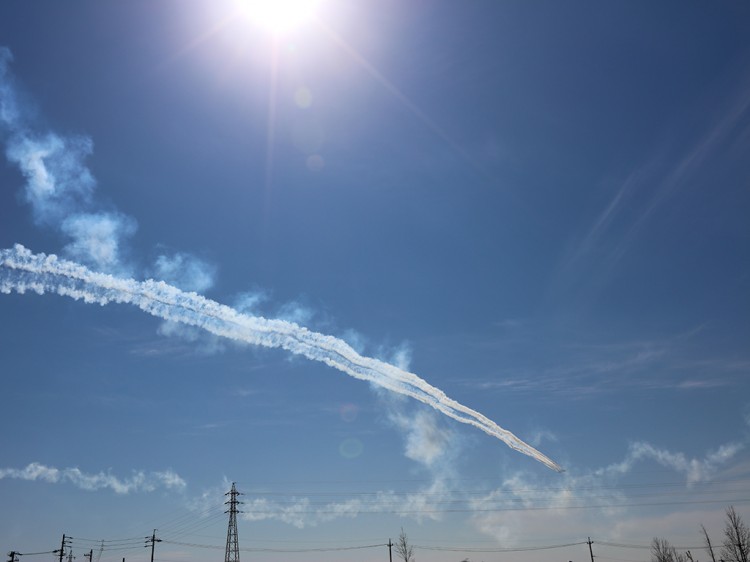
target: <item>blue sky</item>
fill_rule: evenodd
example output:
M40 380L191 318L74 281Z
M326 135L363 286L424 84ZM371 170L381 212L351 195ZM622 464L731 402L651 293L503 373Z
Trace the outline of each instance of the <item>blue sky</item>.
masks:
M583 560L589 535L599 559L648 560L648 550L613 545L647 545L655 534L695 549L700 523L719 541L724 509L731 504L750 518L750 328L750 158L750 10L746 3L518 2L319 2L311 20L278 34L230 0L209 3L4 2L0 7L0 249L0 356L3 404L0 438L0 545L24 553L51 551L67 533L76 557L108 539L101 562L149 559L140 539L158 528L158 562L221 557L227 528L222 495L234 480L245 494L239 534L244 558L384 560L386 547L320 552L313 549L381 545L404 529L417 546L417 560ZM117 287L154 278L174 298L198 301L177 291L195 291L246 316L281 320L273 330L304 326L379 362L376 382L358 381L336 368L278 348L274 331L263 347L209 333L201 328L147 314L130 304L90 304L57 294L66 281L11 268L25 252L57 256L61 268L85 267L86 275L107 274ZM479 430L381 387L406 370L515 435L566 469L559 474ZM500 550L576 543L566 548L502 554ZM19 288L44 281L45 295ZM75 288L102 295L101 282ZM21 561L52 560L52 554L28 555ZM221 546L213 552L185 544Z

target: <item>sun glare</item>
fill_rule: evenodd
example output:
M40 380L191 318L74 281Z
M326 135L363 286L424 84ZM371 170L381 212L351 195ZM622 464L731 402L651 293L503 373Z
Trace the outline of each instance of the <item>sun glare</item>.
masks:
M238 3L243 14L251 21L277 34L287 32L309 21L314 14L317 3L317 0L240 0Z

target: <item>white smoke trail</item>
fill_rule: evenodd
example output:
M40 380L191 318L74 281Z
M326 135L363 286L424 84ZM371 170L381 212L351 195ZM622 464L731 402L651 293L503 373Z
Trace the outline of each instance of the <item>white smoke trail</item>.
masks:
M153 492L157 487L182 490L186 487L186 482L176 473L170 470L159 472L146 473L142 471L134 472L130 478L121 479L109 473L101 472L94 474L85 473L77 468L68 468L60 469L34 462L21 469L11 468L0 468L0 480L9 478L31 481L40 480L49 483L69 482L82 489L89 491L94 491L107 488L118 494L126 494L139 491Z
M34 254L20 244L11 249L0 250L0 293L33 291L39 294L52 293L102 305L113 303L131 304L156 317L197 327L219 336L251 344L282 349L331 366L355 378L371 382L388 390L414 398L458 421L473 426L502 441L512 448L537 460L553 470L563 471L559 465L483 415L455 401L416 375L379 360L362 356L341 339L311 331L292 322L247 315L196 294L184 292L163 282L151 280L141 282L92 271L82 265L61 259L54 255Z

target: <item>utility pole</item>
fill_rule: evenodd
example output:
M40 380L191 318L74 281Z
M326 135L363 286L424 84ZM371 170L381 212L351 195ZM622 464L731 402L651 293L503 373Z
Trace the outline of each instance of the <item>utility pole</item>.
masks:
M21 553L19 553L16 551L12 551L8 553L9 558L8 562L18 562L18 558L16 557Z
M229 513L229 522L228 526L226 547L225 554L225 562L240 562L238 540L236 514L242 512L237 510L237 505L243 503L237 500L237 496L244 494L237 492L235 483L233 482L230 492L223 495L229 496L229 500L224 503L230 507L225 513Z
M389 541L387 545L389 549L389 562L392 562L392 550L393 544L390 538L389 537Z
M155 546L156 542L161 542L161 539L157 539L155 533L156 533L156 529L155 528L151 537L146 537L146 546L148 546L150 542L151 550L151 559L150 557L151 562L155 561L154 560L154 554Z
M589 536L587 542L590 552L591 562L594 562L594 557L592 549L593 540L592 542Z
M97 561L95 562L100 562L101 557L104 549L104 540L102 540L100 548L98 550L97 557ZM94 562L93 560L90 562Z
M64 551L66 544L66 536L64 533L62 536L61 546L58 552L58 550L53 551L53 553L59 553L58 561L63 562L64 552Z
M89 553L84 553L84 557L87 558L88 558L88 562L93 562L93 548L92 550L91 548Z

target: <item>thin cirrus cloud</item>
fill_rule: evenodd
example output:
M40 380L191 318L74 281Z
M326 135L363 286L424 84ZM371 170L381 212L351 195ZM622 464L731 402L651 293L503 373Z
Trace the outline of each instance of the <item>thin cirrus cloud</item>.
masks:
M588 278L585 284L590 299L591 292L609 280L616 266L623 258L648 222L654 220L654 215L699 177L704 169L723 155L747 149L740 145L747 138L750 107L750 81L746 78L739 84L726 84L726 90L731 93L723 98L709 100L711 104L719 107L711 126L706 129L704 134L680 153L670 155L668 147L674 142L663 142L655 151L655 155L637 167L623 180L608 203L595 219L585 234L571 245L570 250L563 255L560 266L552 281L552 291L570 290L581 286L581 278Z
M563 346L554 364L538 363L502 368L491 377L466 379L460 382L466 386L487 391L497 390L520 393L539 393L538 399L554 398L562 395L573 399L628 390L662 390L686 392L699 389L723 387L735 384L748 366L746 361L731 359L694 359L691 355L694 335L701 330L695 330L648 340L638 340L607 344L579 344ZM533 345L537 350L541 345L525 337L515 345ZM652 376L655 370L659 371L660 377Z

